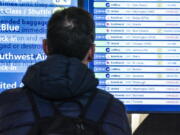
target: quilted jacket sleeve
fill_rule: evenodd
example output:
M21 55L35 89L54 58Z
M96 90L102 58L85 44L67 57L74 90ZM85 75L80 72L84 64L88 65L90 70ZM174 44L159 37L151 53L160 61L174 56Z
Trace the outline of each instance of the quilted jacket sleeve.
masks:
M131 132L127 117L124 105L123 104L123 103L116 99L115 98L106 117L104 120L104 122L103 127L106 134L107 135L131 135Z

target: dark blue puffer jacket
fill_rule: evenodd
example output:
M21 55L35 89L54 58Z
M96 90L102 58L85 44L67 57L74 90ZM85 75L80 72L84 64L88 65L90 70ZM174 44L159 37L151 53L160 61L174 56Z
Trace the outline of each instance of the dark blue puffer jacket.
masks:
M95 78L94 73L90 70L78 60L74 58L67 58L63 56L59 55L49 56L45 61L36 64L28 68L27 72L24 77L23 80L24 85L28 87L34 94L35 99L42 117L53 115L53 110L48 100L42 99L44 98L54 100L58 104L62 103L62 99L74 97L81 95L78 99L81 104L84 105L87 103L89 97L96 88L99 82ZM28 99L24 88L19 88L12 90L8 90L0 94L0 135L26 135L35 120L35 118L33 114L31 105ZM107 135L129 135L131 134L127 119L125 110L124 106L121 102L114 98L112 103L106 116L103 123L103 128L106 134ZM80 114L80 110L79 106L75 103L71 102L67 102L59 106L59 110L65 115L69 116L76 117ZM110 94L102 90L98 91L106 94Z

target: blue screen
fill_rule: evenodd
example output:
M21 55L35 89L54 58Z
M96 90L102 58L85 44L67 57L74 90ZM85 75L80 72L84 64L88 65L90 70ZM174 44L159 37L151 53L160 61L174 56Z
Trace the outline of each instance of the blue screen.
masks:
M105 0L89 0L85 5L87 10L93 15L96 25L96 51L94 61L90 66L94 71L99 81L99 88L103 89L110 92L117 98L124 102L128 112L180 112L180 0Z
M18 87L22 86L21 80L28 66L33 64L46 58L42 50L42 40L46 38L46 28L48 20L52 13L56 11L56 10L60 10L67 7L74 6L78 6L78 0L0 0L0 93L4 90Z

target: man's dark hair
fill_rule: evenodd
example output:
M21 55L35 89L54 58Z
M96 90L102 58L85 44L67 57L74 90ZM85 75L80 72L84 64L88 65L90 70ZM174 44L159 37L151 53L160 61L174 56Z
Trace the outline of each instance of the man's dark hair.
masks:
M53 14L48 23L47 40L48 47L49 51L49 55L56 54L61 54L68 57L75 57L81 60L85 57L89 49L93 44L95 37L95 26L94 21L91 15L86 11L80 8L75 7L71 7L60 11L57 11Z

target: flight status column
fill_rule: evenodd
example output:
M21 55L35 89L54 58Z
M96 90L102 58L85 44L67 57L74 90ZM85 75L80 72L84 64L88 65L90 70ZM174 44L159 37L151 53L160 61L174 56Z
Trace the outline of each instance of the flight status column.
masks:
M147 0L143 1L139 0L94 0L92 4L93 6L92 13L94 17L96 25L96 51L93 66L96 76L100 81L99 87L110 92L122 101L127 105L180 105L180 0Z
M47 29L46 28L48 20L52 13L56 11L56 10L60 10L67 7L73 6L77 6L77 0L0 0L0 58L0 91L7 89L15 88L21 86L21 79L28 66L33 64L36 62L44 60L46 57L42 51L42 40L46 38L45 34Z

